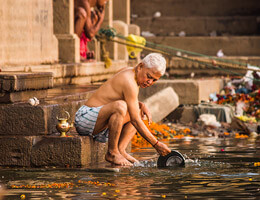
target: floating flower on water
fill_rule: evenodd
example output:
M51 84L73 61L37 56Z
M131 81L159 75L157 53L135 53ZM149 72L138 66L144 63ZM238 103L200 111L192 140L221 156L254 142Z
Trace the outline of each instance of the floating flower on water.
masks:
M107 194L104 192L103 191L102 196L105 196Z
M226 136L229 136L230 133L226 132L224 132L225 137Z
M250 178L249 177L249 181L252 181L254 179Z
M161 195L162 198L166 198L166 195Z
M221 152L224 152L224 149L221 149Z
M20 197L21 199L25 199L26 197L23 193Z
M119 193L121 191L119 190L115 190L116 193Z
M248 138L248 135L247 135L236 133L235 136L235 138Z
M260 166L260 162L255 162L254 165L256 167Z

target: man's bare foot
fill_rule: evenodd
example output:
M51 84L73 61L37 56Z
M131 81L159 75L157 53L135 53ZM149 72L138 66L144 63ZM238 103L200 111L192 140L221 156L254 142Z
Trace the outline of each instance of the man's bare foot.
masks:
M132 163L131 163L123 156L119 153L115 153L113 154L109 152L107 152L105 156L106 161L110 162L110 163L123 166L132 166Z
M132 163L139 163L139 161L124 151L120 151L121 155L125 157L126 159Z

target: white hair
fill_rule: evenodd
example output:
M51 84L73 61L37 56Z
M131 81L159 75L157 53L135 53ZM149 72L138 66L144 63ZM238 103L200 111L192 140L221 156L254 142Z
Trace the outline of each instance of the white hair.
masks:
M144 59L143 57L142 63L146 66L144 67L151 68L156 68L161 75L164 75L166 68L166 61L165 59L161 54L157 53L152 53L148 54Z

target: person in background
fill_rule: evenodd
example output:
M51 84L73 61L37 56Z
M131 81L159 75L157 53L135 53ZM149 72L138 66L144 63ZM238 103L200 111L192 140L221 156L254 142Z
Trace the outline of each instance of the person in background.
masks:
M106 4L108 0L74 0L74 30L80 39L80 52L81 60L83 61L87 59L87 57L93 57L93 52L88 52L87 45L87 44L95 35L99 30L102 23L104 19L105 11L105 4Z

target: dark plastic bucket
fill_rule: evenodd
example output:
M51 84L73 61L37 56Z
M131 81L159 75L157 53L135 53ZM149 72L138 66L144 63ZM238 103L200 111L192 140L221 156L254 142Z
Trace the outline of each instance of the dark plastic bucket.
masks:
M183 155L177 151L173 150L172 149L171 153L165 156L159 156L158 160L157 161L157 167L177 167L181 166L179 167L185 166L185 159Z

